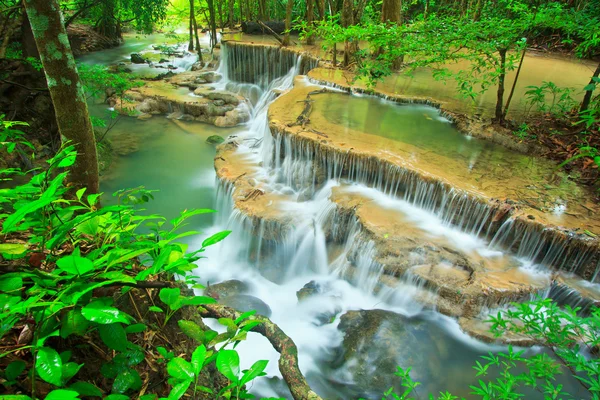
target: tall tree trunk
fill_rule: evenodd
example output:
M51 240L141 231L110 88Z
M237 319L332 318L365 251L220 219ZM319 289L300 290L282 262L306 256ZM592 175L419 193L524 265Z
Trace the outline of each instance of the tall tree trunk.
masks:
M188 51L193 51L194 49L194 14L195 16L194 8L194 4L195 0L189 0L190 13L189 14L189 38Z
M527 47L526 44L523 49L522 53L516 73L511 89L504 108L503 115L503 119L507 119L506 118L509 108L520 74L525 55L526 55Z
M383 0L382 5L382 22L387 25L396 25L400 26L402 24L401 7L401 0ZM393 63L392 68L397 69L401 67L403 61L402 57L398 57ZM381 53L382 49L379 50Z
M337 65L337 43L335 43L333 44L332 55L332 62L334 67L338 66Z
M319 16L320 20L325 20L326 17L325 0L316 0Z
M313 28L314 9L314 5L316 0L306 0L307 2L307 17L306 17L309 28ZM307 37L307 44L312 46L315 42L314 36L310 33Z
M229 12L228 23L230 29L234 29L235 24L234 17L234 12L235 0L229 0L228 4L229 8Z
M246 8L245 6L246 12L246 21L250 22L251 20L252 22L252 12L250 4L250 0L245 0L246 2Z
M198 30L198 26L196 17L194 14L193 22L194 26L194 30L196 46L197 53L199 58L199 62L203 64L203 59L202 54L199 37Z
M268 20L267 13L267 8L266 1L264 0L260 0L258 1L259 9L259 19L263 21L264 21Z
M80 80L67 35L63 23L58 0L24 0L25 7L41 59L55 111L58 126L60 134L75 144L78 155L76 162L71 168L70 179L76 188L86 187L89 194L98 193L99 187L98 163L95 139L88 111L84 90Z
M498 81L497 100L495 110L495 120L497 123L501 123L504 121L503 114L503 98L505 89L506 63L506 57L507 49L500 49L498 50L500 57L500 64Z
M291 27L291 22L294 0L288 0L287 3L286 10L285 27L286 31L283 40L282 45L285 46L289 46L290 42L290 35L289 31Z
M353 0L344 0L343 2L341 23L344 28L347 28L354 24L354 19ZM347 39L344 44L344 48L343 67L347 67L349 65L352 54L355 46L349 41Z
M215 13L214 0L207 0L207 2L209 13L209 24L211 39L211 49L215 47L217 43L216 19Z
M580 109L580 112L588 110L592 97L593 90L587 90L585 93ZM591 79L590 80L589 84L592 85L595 83L594 78L598 78L600 74L600 63L599 63Z
M217 5L219 20L219 26L221 30L224 28L224 22L223 9L222 4L223 6L223 1L221 0L217 0Z

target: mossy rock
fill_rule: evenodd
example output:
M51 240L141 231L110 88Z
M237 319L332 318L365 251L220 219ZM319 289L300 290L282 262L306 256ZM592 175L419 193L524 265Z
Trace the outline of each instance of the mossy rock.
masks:
M212 135L207 138L206 143L213 144L215 145L223 143L225 140L224 138L218 135Z

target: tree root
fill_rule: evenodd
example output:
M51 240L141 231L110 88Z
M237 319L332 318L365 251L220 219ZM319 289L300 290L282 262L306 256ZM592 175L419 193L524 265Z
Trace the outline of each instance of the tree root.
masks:
M321 398L311 389L299 368L298 363L298 350L291 338L286 335L276 324L266 317L256 315L249 318L249 319L262 322L252 330L259 333L268 339L276 351L280 354L279 363L279 369L283 377L295 400L321 400ZM206 310L201 313L203 317L214 318L230 318L235 320L242 314L230 308L216 303L202 306Z
M288 127L298 126L299 125L304 128L310 121L309 117L312 110L312 106L313 100L311 99L311 95L326 93L331 93L332 91L327 88L322 88L322 89L309 92L307 95L305 100L301 100L304 102L304 108L300 115L297 117L296 121L287 124Z

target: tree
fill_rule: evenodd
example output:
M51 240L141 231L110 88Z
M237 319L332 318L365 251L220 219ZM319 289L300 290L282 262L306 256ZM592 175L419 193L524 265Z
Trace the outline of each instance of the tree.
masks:
M88 193L97 193L99 189L98 162L95 138L87 107L86 97L78 73L64 25L57 0L25 0L24 3L44 70L55 111L59 131L62 136L73 142L79 155L71 170L70 179L77 188L87 187Z
M313 25L314 13L314 8L315 0L308 0L306 1L307 7L307 11L306 18L308 26L312 26ZM313 45L315 41L314 36L309 34L306 39L308 45Z
M289 46L290 42L290 35L291 23L293 6L294 4L294 0L288 0L287 3L286 9L285 30L286 30L284 36L282 44L284 46Z

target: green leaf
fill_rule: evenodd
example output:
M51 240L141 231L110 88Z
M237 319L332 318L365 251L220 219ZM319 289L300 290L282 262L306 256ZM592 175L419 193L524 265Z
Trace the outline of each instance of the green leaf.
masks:
M191 384L192 383L191 379L186 381L182 382L174 386L173 387L168 397L168 400L176 400L181 398L185 393Z
M596 84L592 83L591 83L587 85L586 85L583 90L586 91L594 91L596 87Z
M104 398L104 400L130 400L130 397L122 394L112 394Z
M206 357L207 351L205 346L201 345L196 348L192 354L191 361L192 366L195 374L197 376L199 375L201 370L202 370L203 364Z
M141 379L137 371L130 369L124 371L117 376L114 381L112 391L118 393L125 393L130 390L138 390L142 385Z
M239 385L243 385L251 381L262 374L267 366L268 362L267 360L260 360L255 362L249 370L244 373L242 378Z
M222 350L218 352L216 361L216 365L219 372L220 372L231 381L235 383L239 381L238 377L240 372L240 362L238 353L234 350Z
M63 383L67 383L70 379L74 377L84 364L78 364L74 362L70 362L66 363L63 363L62 370L62 377Z
M28 248L27 246L23 244L19 244L3 243L4 244L0 244L0 254L17 255L18 255L22 254L26 252Z
M127 335L123 326L119 323L109 324L99 325L98 328L99 335L103 342L110 348L118 351L123 352L127 351L128 345Z
M148 327L144 324L132 324L134 325L130 325L125 328L125 331L127 334L138 333L145 331L147 328Z
M149 308L149 312L150 311L162 313L164 312L160 307L154 306L150 306Z
M23 280L21 277L17 276L9 276L11 277L0 278L0 291L5 292L10 292L20 290L23 286Z
M56 264L58 268L68 273L75 275L82 275L95 269L94 265L92 261L86 258L79 256L79 249L77 248L71 255L62 258L56 261Z
M178 324L180 328L184 334L192 339L202 343L204 339L204 333L202 329L197 324L192 321L184 320L178 320Z
M12 362L6 367L5 373L5 377L7 381L13 381L24 371L26 367L26 363L21 360L17 360Z
M212 304L216 303L216 300L210 297L204 296L195 296L191 297L187 297L183 298L183 305L189 305L193 306L197 305Z
M160 290L159 295L160 299L166 304L170 306L176 304L179 299L180 295L180 289L178 288L164 288Z
M83 189L79 189L76 193L76 196L78 200L82 200L81 199L83 195L87 189L88 188L81 188Z
M59 390L54 390L49 393L45 398L45 400L61 400L78 399L79 397L79 393L75 391L71 390L61 389L57 389Z
M38 350L36 357L35 368L40 378L47 382L60 387L62 383L62 361L58 353L53 348L43 347Z
M80 396L91 397L102 397L103 393L98 387L88 382L78 381L70 385L69 389L74 390L79 393Z
M207 247L215 244L221 241L227 237L231 232L232 231L221 231L223 232L219 232L204 240L202 244L202 247Z
M177 357L169 361L167 365L167 371L169 375L175 378L183 380L191 380L194 378L194 374L193 369L191 364L185 360L181 358Z
M66 338L72 334L83 336L86 332L89 326L89 322L82 314L80 310L76 309L71 309L64 315L61 321L60 335L62 338Z
M90 321L99 323L100 324L110 324L118 322L128 324L132 318L130 316L114 307L109 306L101 301L95 301L82 308L82 315Z

